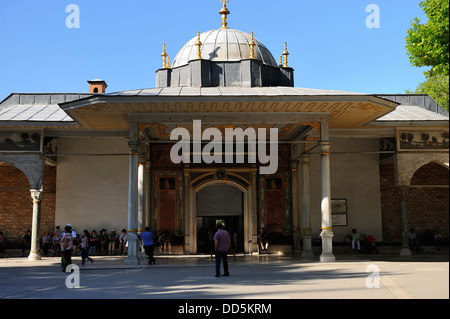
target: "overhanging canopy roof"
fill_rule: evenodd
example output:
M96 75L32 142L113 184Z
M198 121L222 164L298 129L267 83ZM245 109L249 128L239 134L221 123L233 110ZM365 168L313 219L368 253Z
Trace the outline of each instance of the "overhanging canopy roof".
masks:
M131 114L173 113L179 114L198 113L203 116L217 116L217 113L279 113L314 114L328 114L329 128L358 128L394 110L399 103L384 99L373 95L338 91L332 91L285 87L244 88L238 87L214 87L202 88L170 87L119 92L115 93L95 95L75 101L60 104L63 110L84 127L88 129L109 129L114 130L129 129L129 118ZM252 123L252 117L249 116L245 124ZM300 118L294 117L292 123L298 122ZM266 123L274 123L269 117Z

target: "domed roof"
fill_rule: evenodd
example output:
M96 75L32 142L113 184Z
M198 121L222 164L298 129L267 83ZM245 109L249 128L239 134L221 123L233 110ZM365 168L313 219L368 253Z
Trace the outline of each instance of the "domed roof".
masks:
M200 35L202 58L206 60L226 62L231 61L239 61L250 58L250 49L251 35L242 31L225 28L205 32ZM183 48L179 51L172 64L172 68L174 68L188 64L189 61L197 59L197 44L198 37L196 36L186 43ZM255 53L255 59L261 60L264 64L276 67L278 66L274 58L268 49L258 40L254 39L255 45L254 51Z

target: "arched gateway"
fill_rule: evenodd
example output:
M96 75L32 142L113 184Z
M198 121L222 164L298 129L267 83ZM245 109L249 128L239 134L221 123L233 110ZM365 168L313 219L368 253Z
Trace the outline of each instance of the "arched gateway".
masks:
M414 173L426 163L435 162L448 166L448 113L427 95L381 95L294 87L294 70L289 64L289 45L281 38L276 58L258 38L264 38L257 30L242 31L229 28L227 2L222 1L220 29L196 33L174 56L170 42L163 46L162 67L156 71L156 86L152 88L106 93L106 82L98 79L89 82L91 93L28 93L12 94L0 102L0 161L16 166L28 177L34 202L32 219L35 248L39 243L40 197L52 202L54 218L46 221L48 228L69 223L77 230L124 229L128 230L128 264L139 264L137 234L147 226L157 233L168 231L172 234L172 253L196 254L206 250L202 226L214 225L218 219L236 230L239 248L246 254L258 254L257 235L262 226L278 250L309 257L313 255L312 241L318 238L322 246L317 248L321 261L335 261L333 245L344 242L353 227L378 239L399 238L406 228L408 212L406 197ZM45 174L49 185L43 194L43 176L50 165L54 174ZM4 222L0 219L0 230L9 235ZM448 225L443 226L443 236L448 238ZM176 57L170 65L169 54Z

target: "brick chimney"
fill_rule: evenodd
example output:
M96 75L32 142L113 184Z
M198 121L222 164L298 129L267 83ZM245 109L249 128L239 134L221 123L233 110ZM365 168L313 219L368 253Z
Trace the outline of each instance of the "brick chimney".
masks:
M87 81L89 83L90 87L90 93L93 94L104 94L107 87L107 85L105 81L98 79L93 79L95 80Z

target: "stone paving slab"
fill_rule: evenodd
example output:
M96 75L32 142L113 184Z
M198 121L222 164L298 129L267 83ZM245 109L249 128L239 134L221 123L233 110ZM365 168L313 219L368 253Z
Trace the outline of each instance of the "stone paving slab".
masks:
M238 256L229 258L231 277L215 278L215 263L209 256L157 256L157 265L142 264L134 266L125 265L123 256L95 256L93 265L87 262L86 266L81 266L81 257L74 257L72 262L79 267L80 287L70 289L66 284L70 274L61 272L59 268L59 257L44 257L39 261L29 261L25 258L0 258L0 299L151 299L200 300L232 300L249 299L256 300L367 299L373 300L392 299L449 299L449 264L447 255L417 255L406 258L393 255L385 256L367 256L355 255L337 256L337 261L332 263L318 263L318 257L306 260L294 255L282 255Z

